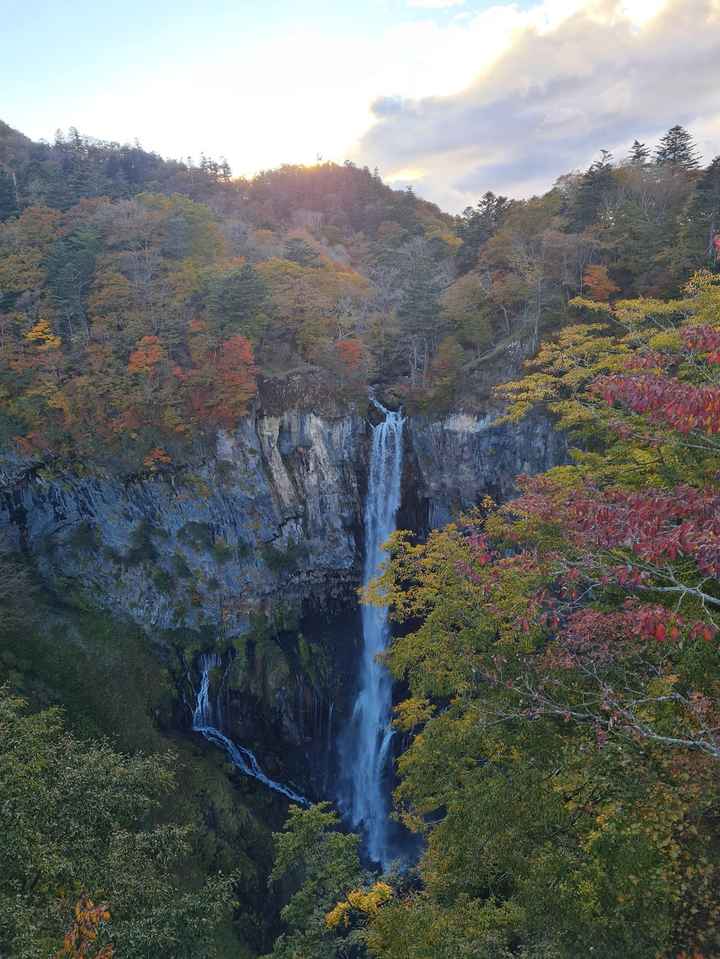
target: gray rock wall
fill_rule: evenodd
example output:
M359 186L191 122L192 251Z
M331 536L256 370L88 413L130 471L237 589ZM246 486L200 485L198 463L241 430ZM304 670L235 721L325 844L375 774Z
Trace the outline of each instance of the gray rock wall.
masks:
M490 495L498 502L508 501L517 490L515 480L518 475L542 472L564 461L566 454L566 445L563 435L554 431L548 419L540 415L526 417L521 422L496 425L498 417L495 413L479 415L456 412L439 419L414 418L409 421L409 441L414 461L414 493L419 503L425 504L426 528L442 527L460 512L474 506L484 494Z
M41 573L63 598L126 615L149 629L222 627L227 637L245 632L256 615L283 608L296 612L305 606L350 605L361 573L363 500L367 463L369 425L361 413L326 415L291 410L279 415L248 417L232 435L219 434L214 454L205 462L168 474L131 482L114 475L23 473L7 465L0 493L0 523L13 543L32 554ZM545 470L565 457L564 441L543 417L530 417L518 424L494 425L494 417L457 412L439 419L415 417L408 421L403 523L424 527L440 526L488 493L500 501L512 495L516 474Z
M215 455L205 463L168 475L128 483L113 475L37 474L4 486L0 508L0 525L8 529L10 540L33 555L40 571L60 593L72 593L72 599L127 614L139 624L157 629L224 624L228 635L246 630L253 615L281 602L291 608L306 600L326 601L353 587L358 577L357 521L361 508L365 423L359 415L322 420L310 413L287 412L283 417L247 418L233 435L219 434Z

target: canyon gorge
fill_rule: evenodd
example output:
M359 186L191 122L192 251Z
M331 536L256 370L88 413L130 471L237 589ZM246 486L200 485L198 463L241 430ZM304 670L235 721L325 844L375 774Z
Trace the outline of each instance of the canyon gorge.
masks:
M297 390L291 408L268 383L255 410L232 431L221 431L207 457L157 477L125 478L107 472L32 468L17 457L6 457L1 464L0 522L13 547L31 557L44 581L64 604L102 609L141 628L154 652L177 672L180 701L170 722L189 731L204 724L193 717L203 683L205 696L223 704L221 734L257 755L256 763L280 780L294 783L289 793L337 801L356 827L368 816L336 784L353 780L337 748L358 749L346 741L358 689L379 648L363 653L363 617L377 615L360 609L356 590L377 570L388 523L375 532L371 561L363 563L374 439L388 414L372 401L347 410L327 401L308 408ZM394 510L398 527L412 530L420 537L491 495L501 502L512 494L517 474L541 472L564 459L564 439L543 415L498 425L500 407L479 414L456 410L439 417L410 415L394 438L397 459ZM370 495L385 499L387 475L381 475ZM387 725L390 689L380 710ZM361 765L366 744L354 757Z

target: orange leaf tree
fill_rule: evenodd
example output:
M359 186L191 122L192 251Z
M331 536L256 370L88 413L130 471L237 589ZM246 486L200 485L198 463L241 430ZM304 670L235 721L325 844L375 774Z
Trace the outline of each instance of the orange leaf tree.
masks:
M54 959L112 959L114 952L112 944L103 941L106 937L106 927L111 917L107 904L96 905L89 897L84 895L79 899L74 908L74 919L64 938L63 946Z

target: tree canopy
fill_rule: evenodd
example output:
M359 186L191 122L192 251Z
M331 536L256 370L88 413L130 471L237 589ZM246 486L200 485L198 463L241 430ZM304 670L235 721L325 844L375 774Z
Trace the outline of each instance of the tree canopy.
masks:
M21 700L0 689L0 946L3 952L19 959L44 959L80 941L83 931L71 925L94 925L99 947L104 943L116 950L115 955L142 958L159 952L175 956L213 956L214 930L232 909L232 875L219 875L196 889L183 889L179 879L192 848L194 827L152 820L174 785L173 756L123 756L104 742L82 741L65 730L62 714L56 708L30 713ZM87 901L104 904L99 915Z
M97 141L72 131L49 144L35 144L4 125L0 134L0 438L30 457L122 461L129 472L160 469L184 457L219 428L231 429L251 407L262 382L301 370L317 370L348 399L364 396L369 381L386 385L410 407L441 409L457 401L478 402L493 375L485 360L494 347L518 341L527 353L554 330L572 321L572 297L673 296L691 269L717 267L718 193L717 161L701 172L690 133L676 125L661 139L651 163L648 148L636 140L627 159L617 163L607 151L584 172L564 176L546 195L519 202L487 192L476 206L453 218L407 191L392 191L377 174L351 165L286 166L251 179L233 179L226 164L203 157L199 163L166 161L140 147Z

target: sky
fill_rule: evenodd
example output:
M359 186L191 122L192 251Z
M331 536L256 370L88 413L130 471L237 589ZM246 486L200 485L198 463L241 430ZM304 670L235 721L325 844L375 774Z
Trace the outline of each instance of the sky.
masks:
M0 0L0 118L34 139L53 139L56 130L74 126L84 134L120 142L135 141L169 158L226 157L237 176L284 164L348 159L377 168L390 185L406 187L456 213L488 191L525 197L548 189L559 174L587 167L604 147L621 159L635 137L652 145L672 124L682 123L692 131L707 162L720 152L720 0L523 0L520 4L487 0L294 0L125 0L113 2L74 0Z

